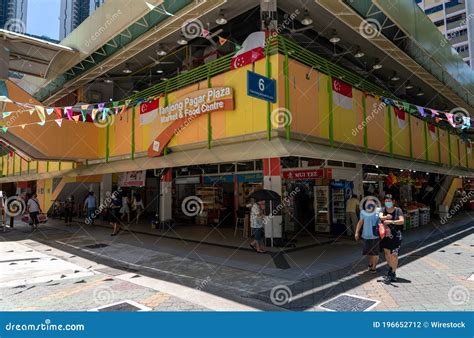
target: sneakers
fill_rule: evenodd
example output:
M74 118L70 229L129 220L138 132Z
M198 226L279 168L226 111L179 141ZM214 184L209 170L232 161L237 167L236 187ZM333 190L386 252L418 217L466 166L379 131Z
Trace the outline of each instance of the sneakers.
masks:
M388 284L392 283L397 281L396 277L396 273L391 270L393 269L390 269L388 273L384 278L384 282Z

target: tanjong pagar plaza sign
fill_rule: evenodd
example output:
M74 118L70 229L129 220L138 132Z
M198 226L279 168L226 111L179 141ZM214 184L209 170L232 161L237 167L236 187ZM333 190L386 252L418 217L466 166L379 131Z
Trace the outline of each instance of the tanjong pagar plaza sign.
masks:
M177 101L166 106L158 108L159 119L161 123L170 123L154 140L148 149L148 156L153 157L162 155L164 149L174 135L182 130L195 119L206 114L221 111L230 111L234 109L233 91L231 87L216 87L204 89L188 94Z
M159 107L158 112L159 112L160 122L166 123L182 119L193 118L197 117L202 114L211 112L229 110L233 110L233 92L231 87L217 87L197 91L190 94L176 102L163 107Z

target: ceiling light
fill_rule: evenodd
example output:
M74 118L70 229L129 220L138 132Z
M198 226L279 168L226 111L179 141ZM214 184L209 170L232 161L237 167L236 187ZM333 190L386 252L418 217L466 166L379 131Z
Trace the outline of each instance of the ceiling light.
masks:
M394 71L392 76L391 79L392 81L396 81L400 80L400 78L397 73L397 72Z
M332 33L331 37L329 41L334 44L339 42L341 40L337 35L337 34L336 30L333 30Z
M113 80L106 78L105 80L104 78L104 83L111 84L109 83L113 83Z
M139 93L139 90L134 89L134 90L131 91L136 94L137 93Z
M178 38L177 42L179 45L183 45L183 46L188 44L188 41L185 39L183 35L181 35L179 39Z
M380 65L379 59L375 59L375 62L373 66L371 67L375 70L381 69L383 67L381 63Z
M157 72L156 73L160 74L164 73L164 71L160 69L159 69L155 71Z
M156 52L158 56L166 56L168 54L166 50L163 48L161 44L157 46L159 47L158 48Z
M169 79L165 77L163 77L162 76L161 81L165 81Z
M221 9L219 13L219 15L216 20L216 23L219 25L223 25L227 24L228 21L227 20L224 14L224 11Z
M124 70L123 68L123 73L128 74L132 73L132 71L128 65L126 63Z
M418 92L417 92L416 96L423 96L424 94L423 90L422 92L420 88L418 88Z
M309 13L307 9L305 9L304 13L304 17L302 21L301 20L301 24L304 24L302 25L308 26L312 24L313 22L313 21L309 15Z
M361 52L361 50L359 46L358 46L355 52L354 57L357 58L361 58L366 55L365 54L362 50Z
M413 87L413 85L409 82L411 81L407 81L405 87L405 89L409 90L407 89L412 89Z

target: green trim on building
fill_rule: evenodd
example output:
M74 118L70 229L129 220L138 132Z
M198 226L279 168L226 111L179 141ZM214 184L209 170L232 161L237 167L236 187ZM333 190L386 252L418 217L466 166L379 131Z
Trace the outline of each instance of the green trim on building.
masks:
M329 96L328 102L329 122L329 137L330 145L333 146L334 142L334 123L333 118L334 120L333 111L333 104L332 83L332 78L330 75L328 78L327 85L327 89Z
M387 106L387 111L386 109L388 119L389 135L389 152L393 157L393 136L392 123L392 119L391 106Z
M363 133L364 151L367 152L368 152L368 140L367 121L367 113L366 100L366 96L363 92L362 98L363 116Z
M131 140L131 155L132 161L135 157L135 125L136 109L134 105L132 108L132 121Z
M213 132L212 129L212 121L211 114L209 111L207 114L207 120L208 138L208 149L211 149L212 147ZM207 83L208 88L212 88L212 83L211 78L212 77L208 76Z

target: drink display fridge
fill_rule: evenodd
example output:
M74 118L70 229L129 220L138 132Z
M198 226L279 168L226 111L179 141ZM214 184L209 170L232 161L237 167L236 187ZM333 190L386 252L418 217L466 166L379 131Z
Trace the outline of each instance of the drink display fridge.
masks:
M330 233L330 223L331 225L330 216L330 207L329 203L330 199L330 191L329 186L314 186L314 200L315 220L316 232L323 232Z
M338 181L332 181L330 186L331 188L331 221L332 219L331 233L336 235L340 235L344 233L346 229L346 201L351 198L353 191L353 182L342 180Z

